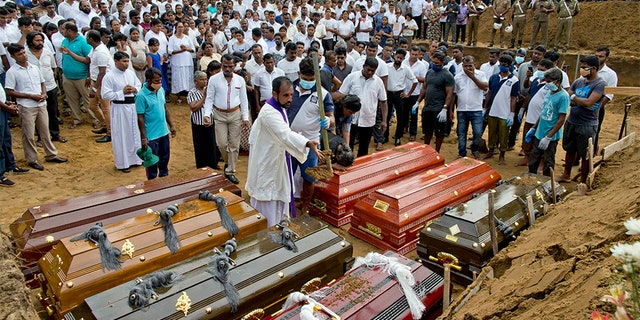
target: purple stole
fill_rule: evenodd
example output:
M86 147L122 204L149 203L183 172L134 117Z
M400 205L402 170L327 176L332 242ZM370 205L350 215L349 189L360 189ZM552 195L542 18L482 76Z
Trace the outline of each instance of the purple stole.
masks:
M296 216L296 211L295 207L293 187L294 187L293 183L293 179L291 159L291 155L287 152L285 152L288 175L291 188L290 199L290 205L291 215L294 219ZM276 100L272 97L265 102L268 104L278 111L279 111L288 127L289 123L286 113Z

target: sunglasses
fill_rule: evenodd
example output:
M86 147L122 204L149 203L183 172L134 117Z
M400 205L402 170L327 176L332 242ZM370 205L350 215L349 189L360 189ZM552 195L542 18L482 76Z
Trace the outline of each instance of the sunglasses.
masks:
M592 69L591 67L582 67L580 68L586 71L588 71Z

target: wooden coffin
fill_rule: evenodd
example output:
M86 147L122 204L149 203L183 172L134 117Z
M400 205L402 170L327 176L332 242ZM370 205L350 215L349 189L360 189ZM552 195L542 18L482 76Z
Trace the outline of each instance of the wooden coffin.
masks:
M446 255L452 255L458 262L453 265L451 270L455 281L464 284L470 284L474 279L474 273L479 274L493 256L493 250L489 230L488 207L488 191L477 197L444 213L441 217L433 220L421 231L417 250L418 254L425 265L437 272L442 273L443 269L441 262ZM514 177L506 181L494 189L494 210L496 218L498 244L501 250L524 229L529 226L529 220L527 204L527 195L532 197L534 209L538 215L544 214L548 203L552 203L551 178L543 176L530 175L522 177ZM556 182L556 196L562 196L566 189Z
M474 195L495 187L501 176L486 163L468 158L460 158L444 166L438 167L398 181L386 187L378 189L374 192L356 203L349 232L355 236L383 250L391 250L404 254L416 248L419 233L428 221L440 216L446 208L455 206L470 199Z
M208 168L202 168L164 177L72 198L28 208L23 215L10 225L11 234L15 243L21 267L29 284L37 284L37 281L32 281L37 271L37 260L50 250L60 239L82 233L99 221L106 225L144 214L147 208L165 208L169 205L197 199L199 191L206 190L213 192L220 192L226 189L241 197L241 190L235 185L230 182L218 171Z
M176 319L185 318L184 313L176 310L176 301L184 291L192 301L186 319L239 319L246 313L259 307L274 313L280 307L290 292L299 290L312 279L317 277L321 280L311 291L328 282L341 276L350 268L353 250L351 244L327 228L325 224L313 217L302 216L293 220L290 227L302 237L295 241L299 252L294 253L273 242L268 234L271 230L264 230L239 240L236 252L231 255L237 265L230 270L230 277L241 297L238 309L235 313L230 313L230 308L221 284L212 278L211 274L204 271L211 260L211 252L205 253L166 269L182 274L183 279L164 291L157 291L159 296L145 309L132 309L128 304L129 290L136 284L131 281L87 298L83 304L65 315L66 320L79 319Z
M38 275L46 301L47 306L55 309L58 314L62 314L81 303L85 298L138 277L181 261L203 252L208 251L230 239L229 232L221 226L221 220L215 203L210 201L194 200L180 205L180 211L171 218L182 247L173 255L167 247L161 225L154 225L158 218L157 214L146 214L102 227L114 248L121 248L127 240L136 247L132 257L123 254L121 258L124 262L118 270L103 270L99 250L92 242L82 240L71 243L70 238L64 238L37 262L42 274ZM235 194L225 191L220 194L228 201L227 209L239 228L238 239L268 228L265 218Z
M344 320L413 320L406 298L400 285L395 278L379 268L370 269L365 266L361 266L349 272L343 277L327 286L309 294L311 298L338 315ZM385 256L398 258L398 262L410 266L413 275L417 283L413 288L418 297L422 300L426 308L422 319L434 319L442 312L443 278L417 262L406 258L390 251L386 251ZM269 316L264 320L299 320L301 303L288 309ZM321 310L316 313L317 319L329 319Z
M334 170L334 176L328 180L322 180L315 183L315 189L310 213L319 216L324 220L335 226L341 226L350 222L353 211L353 207L357 201L378 189L405 177L417 174L431 168L444 164L444 157L428 145L413 142L362 157L357 158L352 166L347 167L345 171Z

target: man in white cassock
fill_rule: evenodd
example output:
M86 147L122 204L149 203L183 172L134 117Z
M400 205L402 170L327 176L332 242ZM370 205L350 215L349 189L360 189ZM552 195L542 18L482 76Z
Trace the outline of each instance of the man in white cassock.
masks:
M295 218L295 208L293 200L293 174L291 165L293 156L302 163L306 160L309 149L317 154L320 159L325 158L317 149L319 142L310 140L290 129L286 109L290 107L293 97L293 83L286 77L282 76L274 79L272 83L272 97L266 101L252 127L249 138L250 148L247 180L245 188L249 195L251 205L268 219L268 228L279 223L282 219L291 215Z
M111 129L112 149L116 168L126 173L130 172L130 167L134 165L138 165L142 164L142 160L137 156L136 152L141 146L139 129L138 128L135 101L135 96L141 88L142 84L133 70L128 69L130 61L128 53L118 51L114 55L114 60L115 68L112 69L103 77L101 91L102 99L111 101L111 120L110 118Z

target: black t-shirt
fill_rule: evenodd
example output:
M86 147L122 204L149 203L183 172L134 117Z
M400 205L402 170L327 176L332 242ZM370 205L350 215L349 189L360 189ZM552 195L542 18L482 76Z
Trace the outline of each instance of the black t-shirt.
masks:
M446 98L446 87L455 87L455 81L453 75L448 70L442 69L438 71L431 69L426 73L425 82L427 85L425 100L425 105L423 110L428 111L440 111L444 106Z

